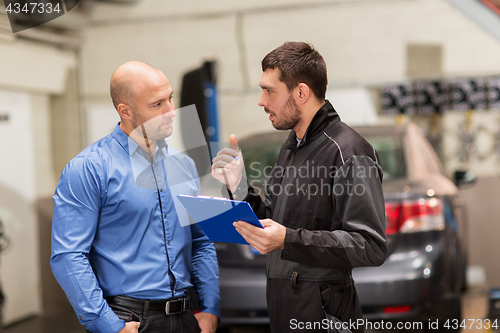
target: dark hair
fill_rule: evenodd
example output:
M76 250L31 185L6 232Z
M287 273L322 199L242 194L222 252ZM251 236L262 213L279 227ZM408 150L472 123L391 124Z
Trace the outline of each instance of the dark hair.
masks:
M285 43L267 54L262 61L262 70L272 69L276 68L280 70L280 81L285 83L289 91L293 90L299 83L303 83L307 84L318 99L325 99L327 83L327 73L326 64L322 56L310 44L303 42L285 42Z

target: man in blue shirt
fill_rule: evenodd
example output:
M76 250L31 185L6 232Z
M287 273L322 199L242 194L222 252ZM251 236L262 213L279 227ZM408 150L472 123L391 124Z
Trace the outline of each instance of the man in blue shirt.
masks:
M86 148L67 165L63 171L54 196L55 207L52 228L52 247L51 266L54 275L64 290L81 323L87 327L87 332L105 333L160 332L215 332L220 314L220 301L218 281L218 270L215 248L198 225L189 223L189 217L177 199L176 194L198 195L199 191L199 180L193 160L166 144L165 138L171 135L175 109L172 98L173 91L165 75L157 69L145 63L134 61L120 66L113 75L111 81L111 96L121 120L112 133ZM194 316L186 293L191 286L198 294L200 312Z

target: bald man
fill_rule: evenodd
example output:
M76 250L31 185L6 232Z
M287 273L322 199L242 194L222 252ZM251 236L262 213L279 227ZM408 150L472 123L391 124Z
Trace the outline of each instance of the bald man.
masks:
M120 117L120 121L112 133L91 145L70 161L63 171L53 199L55 204L52 227L52 245L51 266L54 275L65 292L81 323L87 327L87 332L106 333L215 332L220 314L220 302L216 253L213 245L197 224L189 225L181 221L187 214L177 202L176 194L199 195L199 181L194 161L167 145L166 140L173 132L173 120L176 115L172 97L173 91L166 76L159 70L145 63L134 61L121 66L112 74L110 90L113 103ZM187 292L192 287L197 293L201 312L194 315Z

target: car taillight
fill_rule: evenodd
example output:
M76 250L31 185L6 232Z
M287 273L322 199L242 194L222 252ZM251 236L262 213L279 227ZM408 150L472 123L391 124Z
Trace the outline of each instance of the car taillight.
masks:
M401 226L402 219L401 218L401 204L399 203L385 203L386 219L386 234L388 235L393 234L398 232Z
M422 198L415 201L406 201L395 203L385 203L386 217L386 231L387 235L393 234L398 232L405 233L433 230L443 230L445 225L443 210L443 202L437 198L432 198L426 199Z
M384 307L383 309L383 313L390 314L404 313L409 312L412 310L412 306L408 305L404 305L402 306L396 306Z

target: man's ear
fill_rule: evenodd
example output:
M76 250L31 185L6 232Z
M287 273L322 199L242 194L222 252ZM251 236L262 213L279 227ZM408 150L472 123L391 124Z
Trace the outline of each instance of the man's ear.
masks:
M297 104L303 104L307 102L311 96L311 90L309 86L307 84L303 83L299 83L296 89Z
M119 114L120 118L125 119L131 119L132 117L131 107L123 103L121 103L117 106L117 110Z

